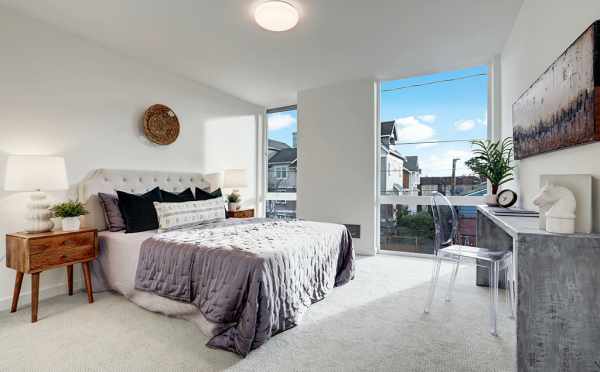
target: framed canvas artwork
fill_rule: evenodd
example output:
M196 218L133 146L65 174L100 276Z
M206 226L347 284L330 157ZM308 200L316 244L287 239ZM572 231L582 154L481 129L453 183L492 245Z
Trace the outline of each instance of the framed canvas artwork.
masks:
M513 135L515 159L522 159L534 155L600 140L600 21L596 21L523 93L513 105Z

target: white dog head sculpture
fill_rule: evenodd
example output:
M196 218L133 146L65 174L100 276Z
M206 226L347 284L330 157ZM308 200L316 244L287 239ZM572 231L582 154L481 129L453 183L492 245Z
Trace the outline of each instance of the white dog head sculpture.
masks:
M548 183L542 187L542 188L538 194L533 200L533 204L540 208L540 212L545 214L547 217L568 218L575 218L576 201L572 192L567 188Z

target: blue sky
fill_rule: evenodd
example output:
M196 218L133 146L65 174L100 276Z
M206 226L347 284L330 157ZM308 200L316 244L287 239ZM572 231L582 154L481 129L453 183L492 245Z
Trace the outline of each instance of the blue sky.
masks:
M297 131L297 111L295 110L269 114L268 117L268 125L269 129L268 134L268 138L286 143L291 147L293 144L293 138L292 134Z
M487 108L488 76L481 76L460 80L404 89L389 92L385 90L432 82L488 72L487 65L462 70L397 80L382 82L380 116L383 121L396 120L400 137L399 142L410 143L397 145L395 149L404 155L418 155L423 176L449 176L451 172L452 158L460 158L457 167L457 175L472 174L463 164L471 157L471 145L467 142L435 143L423 143L444 140L469 140L477 138L486 138L487 128ZM292 133L297 131L297 111L268 114L269 129L268 138L284 142L292 147Z
M404 89L389 92L385 90L401 87L489 72L486 65L462 70L405 79L383 82L382 86L380 114L382 121L396 120L399 131L399 142L418 144L399 144L395 149L404 155L418 155L423 176L447 176L451 174L452 158L460 158L457 167L457 175L472 174L464 165L464 161L471 157L471 145L467 142L435 143L422 143L440 140L469 140L477 138L486 138L487 128L487 91L488 79L486 75L460 80Z

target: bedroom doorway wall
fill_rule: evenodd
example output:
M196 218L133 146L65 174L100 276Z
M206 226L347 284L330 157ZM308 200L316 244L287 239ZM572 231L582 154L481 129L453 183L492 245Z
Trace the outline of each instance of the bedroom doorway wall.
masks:
M464 164L472 155L472 140L489 138L488 123L492 121L490 93L492 88L490 82L490 66L483 65L461 70L380 82L379 133L378 195L379 251L397 252L405 254L431 254L433 250L433 222L430 209L431 194L437 191L447 196L457 208L460 220L459 229L460 244L475 245L476 212L475 205L482 204L487 190L487 181L474 174Z

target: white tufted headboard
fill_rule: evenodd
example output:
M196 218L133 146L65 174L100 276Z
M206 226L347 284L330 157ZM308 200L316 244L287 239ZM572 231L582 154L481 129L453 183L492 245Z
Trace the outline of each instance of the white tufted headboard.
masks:
M98 228L100 230L105 230L106 226L104 214L97 195L101 192L111 194L116 194L116 190L132 193L143 193L152 189L158 186L164 190L172 192L179 192L184 190L189 187L193 190L196 187L207 190L210 190L210 185L200 173L167 172L161 171L127 170L97 169L90 174L79 184L78 191L78 200L86 204L89 214L85 216L83 222L85 226Z

